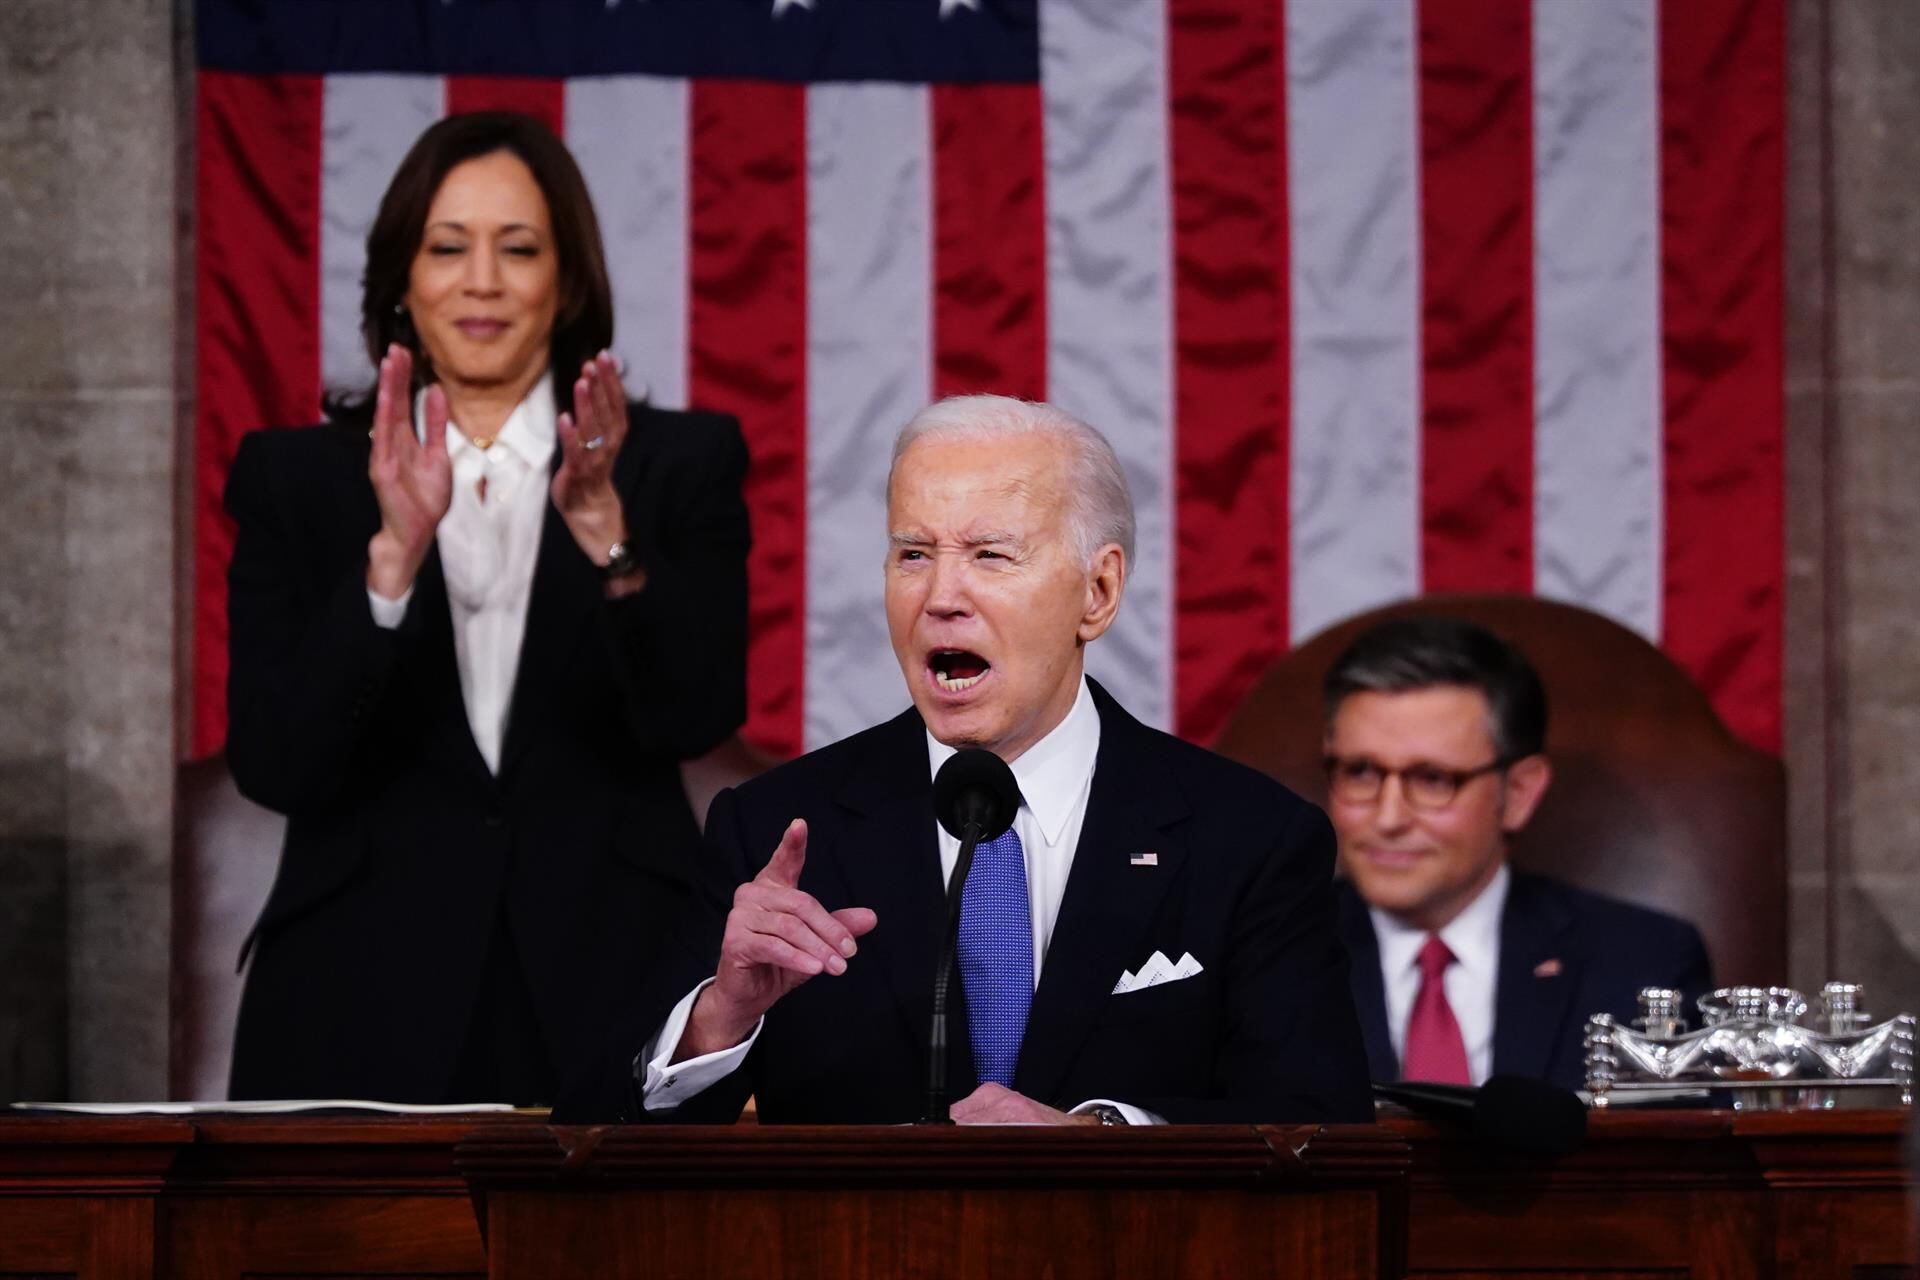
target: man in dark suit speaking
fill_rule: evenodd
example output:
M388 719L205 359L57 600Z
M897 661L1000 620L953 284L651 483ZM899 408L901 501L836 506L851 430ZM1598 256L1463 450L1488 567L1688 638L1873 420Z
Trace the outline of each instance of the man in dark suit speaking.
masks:
M958 842L936 824L931 778L957 747L986 747L1011 765L1022 799L1011 831L979 848L962 898L950 1067L952 1119L964 1123L1126 1123L1370 1119L1365 1063L1334 922L1332 833L1323 814L1270 779L1140 724L1083 673L1085 650L1113 624L1132 562L1133 511L1119 463L1100 433L1051 407L991 396L945 400L922 412L900 435L889 482L885 598L890 637L914 706L900 717L790 763L716 799L708 819L708 854L731 897L716 963L631 1061L631 1117L732 1120L750 1090L764 1122L906 1122L922 1115L931 992Z
M1324 682L1329 810L1340 840L1342 934L1352 958L1354 991L1373 1077L1479 1084L1492 1074L1522 1074L1576 1089L1584 1083L1584 1025L1596 1011L1631 1017L1640 988L1663 985L1696 997L1711 985L1707 956L1697 929L1681 920L1507 867L1507 837L1526 825L1547 791L1552 771L1545 749L1547 702L1539 677L1521 653L1489 631L1461 620L1427 617L1387 621L1365 632L1335 661Z

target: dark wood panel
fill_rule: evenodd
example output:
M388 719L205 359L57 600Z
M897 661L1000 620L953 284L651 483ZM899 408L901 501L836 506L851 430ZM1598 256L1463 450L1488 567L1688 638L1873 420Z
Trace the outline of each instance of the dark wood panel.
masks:
M464 1193L402 1196L312 1195L188 1196L169 1202L162 1274L206 1280L237 1280L242 1276L313 1275L485 1277L487 1261L474 1209Z
M1695 1112L1595 1114L1589 1146L1566 1159L1529 1163L1491 1154L1463 1136L1398 1116L1379 1126L1123 1130L548 1127L539 1117L400 1119L353 1117L127 1119L0 1117L0 1276L131 1277L476 1277L489 1272L474 1198L494 1220L492 1275L922 1275L1048 1271L1064 1279L1117 1275L1411 1275L1439 1280L1682 1276L1800 1280L1910 1280L1913 1255L1904 1111L1779 1114Z
M1801 1280L1856 1280L1856 1267L1910 1264L1913 1241L1907 1225L1911 1177L1901 1150L1907 1112L1744 1113L1699 1111L1595 1113L1586 1149L1563 1159L1529 1163L1487 1152L1461 1136L1402 1116L1387 1122L1413 1146L1414 1165L1409 1188L1408 1255L1413 1276L1527 1275L1573 1277L1593 1271L1742 1279L1776 1276Z
M1430 1272L1416 1272L1409 1275L1408 1280L1657 1280L1661 1277L1687 1277L1688 1270L1657 1269L1653 1270L1635 1269L1625 1271L1565 1270L1557 1268L1545 1271L1531 1270L1512 1270L1503 1268L1498 1270L1485 1270Z
M154 1245L154 1202L144 1198L86 1198L62 1196L0 1198L0 1276L9 1277L57 1274L83 1280L143 1280L151 1276Z
M530 1192L499 1194L490 1213L491 1274L496 1280L580 1273L597 1259L594 1275L612 1280L642 1280L696 1275L743 1280L810 1280L819 1277L877 1280L900 1276L983 1277L1043 1275L1072 1280L1138 1275L1171 1276L1372 1278L1380 1274L1375 1200L1360 1190L1321 1196L1231 1191L1122 1190L1099 1193L1022 1189L772 1190L745 1196L730 1191Z
M1071 1280L1137 1275L1374 1277L1399 1274L1398 1196L1410 1154L1404 1141L1376 1126L1261 1128L1222 1126L1138 1130L729 1128L608 1128L478 1134L460 1148L459 1165L486 1195L493 1280L582 1272L613 1277L841 1277L1046 1275Z

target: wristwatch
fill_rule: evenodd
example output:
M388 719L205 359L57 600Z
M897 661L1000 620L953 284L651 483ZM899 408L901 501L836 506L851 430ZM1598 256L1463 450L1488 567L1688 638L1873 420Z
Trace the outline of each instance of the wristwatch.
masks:
M640 571L642 567L637 558L633 555L625 541L616 542L609 548L607 562L599 568L604 580L612 581L631 576Z
M1112 1126L1127 1127L1129 1122L1123 1113L1116 1107L1101 1102L1088 1108L1086 1113L1097 1117L1102 1126Z

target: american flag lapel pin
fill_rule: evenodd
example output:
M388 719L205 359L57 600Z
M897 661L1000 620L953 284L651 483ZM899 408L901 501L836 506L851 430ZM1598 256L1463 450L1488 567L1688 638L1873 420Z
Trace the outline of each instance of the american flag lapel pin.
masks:
M1559 958L1553 958L1542 961L1533 968L1533 976L1541 979L1554 977L1560 975L1563 967Z
M1131 866L1140 867L1156 867L1158 863L1158 857L1156 852L1138 852L1130 855L1129 861Z

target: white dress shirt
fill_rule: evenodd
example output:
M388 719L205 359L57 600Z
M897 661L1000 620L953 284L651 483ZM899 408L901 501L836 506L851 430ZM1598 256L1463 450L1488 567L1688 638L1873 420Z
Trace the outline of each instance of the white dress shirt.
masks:
M1100 719L1083 676L1074 704L1059 725L1010 764L1023 799L1013 825L1023 845L1034 943L1035 979L1038 983L1083 826L1100 743ZM675 1064L670 1062L700 991L712 982L708 979L682 999L646 1049L646 1077L643 1083L643 1105L650 1111L675 1107L739 1068L758 1035L762 1021L740 1045ZM1078 1113L1100 1104L1116 1107L1131 1124L1164 1123L1156 1114L1115 1100L1091 1099L1073 1108ZM958 859L960 841L940 827L938 834L943 886L950 880ZM930 777L956 752L927 734Z
M1465 1044L1471 1084L1481 1086L1492 1073L1495 1004L1499 966L1501 924L1511 875L1503 863L1487 886L1457 917L1439 931L1439 936L1457 959L1444 972L1443 987ZM1388 1029L1396 1059L1404 1063L1407 1023L1422 980L1417 957L1429 934L1377 908L1370 908L1382 969Z
M550 374L545 375L507 419L487 449L480 448L452 422L445 443L453 468L452 501L435 534L447 588L461 688L472 736L490 771L497 772L525 630L528 603L548 498L547 474L557 437ZM398 600L388 600L368 590L374 622L389 629L400 625L413 594L411 586ZM424 436L424 388L415 398L415 421Z

